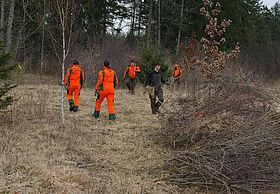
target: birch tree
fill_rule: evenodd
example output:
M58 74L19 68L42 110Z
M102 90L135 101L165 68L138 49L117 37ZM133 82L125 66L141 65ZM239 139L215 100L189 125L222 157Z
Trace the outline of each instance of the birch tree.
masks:
M53 7L57 14L55 20L57 19L60 30L59 28L61 38L59 39L56 38L51 30L49 30L50 35L51 35L55 53L61 66L61 120L63 127L65 123L64 106L64 94L65 92L64 85L65 65L67 56L68 56L71 45L72 36L72 32L74 20L74 13L73 13L75 5L75 2L71 0L55 0L53 4Z

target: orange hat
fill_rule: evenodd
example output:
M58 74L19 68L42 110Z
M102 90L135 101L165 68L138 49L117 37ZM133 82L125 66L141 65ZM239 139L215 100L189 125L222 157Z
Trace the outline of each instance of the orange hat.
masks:
M179 67L178 64L174 64L175 67Z

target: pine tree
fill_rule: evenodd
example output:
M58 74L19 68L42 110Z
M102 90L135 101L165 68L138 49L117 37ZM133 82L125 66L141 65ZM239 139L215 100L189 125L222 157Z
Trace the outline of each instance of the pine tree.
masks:
M14 98L7 93L13 88L17 86L8 82L7 80L8 80L10 76L10 72L15 68L15 65L9 65L9 62L11 58L11 55L9 54L5 54L2 47L1 46L0 57L0 81L1 85L0 86L0 110L3 109L7 108L10 104L11 105L14 100Z

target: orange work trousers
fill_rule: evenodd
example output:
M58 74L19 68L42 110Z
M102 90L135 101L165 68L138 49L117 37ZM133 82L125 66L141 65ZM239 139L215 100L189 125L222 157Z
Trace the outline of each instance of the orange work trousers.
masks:
M67 90L67 99L69 100L73 99L73 93L74 95L74 106L78 106L79 105L80 91L80 86L69 86Z
M100 111L102 102L103 102L104 98L106 98L108 106L108 113L110 114L114 114L114 90L104 90L106 91L100 90L100 93L97 99L96 100L95 110L98 111Z

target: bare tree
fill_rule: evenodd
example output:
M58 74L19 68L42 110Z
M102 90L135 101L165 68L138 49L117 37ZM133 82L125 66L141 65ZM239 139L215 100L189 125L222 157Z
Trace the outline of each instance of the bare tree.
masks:
M51 31L49 31L50 35L51 35L55 53L61 66L61 120L63 127L65 123L64 106L64 81L65 67L66 59L69 53L70 48L72 39L72 32L74 20L74 12L73 14L74 6L75 2L70 0L55 0L54 7L55 10L57 14L60 28L61 35L62 39L61 40L57 40ZM61 56L61 52L62 50L62 54Z
M10 52L12 44L12 30L14 18L14 12L15 4L15 0L10 0L10 7L8 21L7 34L6 36L7 40L6 38L6 43L5 52Z
M5 11L5 1L3 0L1 0L1 11L0 26L0 40L3 41L4 41L4 36L3 32L4 28L4 23L5 19L4 21Z
M152 20L153 3L153 0L149 0L149 12L148 17L147 32L147 48L151 47L150 46L151 36Z
M46 0L44 0L43 3L43 9L42 24L42 33L41 48L40 64L40 72L42 75L43 71L43 63L44 51L44 47L45 31L45 23L46 7Z
M181 5L180 21L179 26L179 30L177 39L176 54L176 59L177 59L179 52L180 41L181 37L182 25L183 18L184 6L184 0L182 0Z
M158 33L157 38L158 38L157 43L158 47L158 51L159 51L161 43L161 0L158 0L158 30L157 28Z

